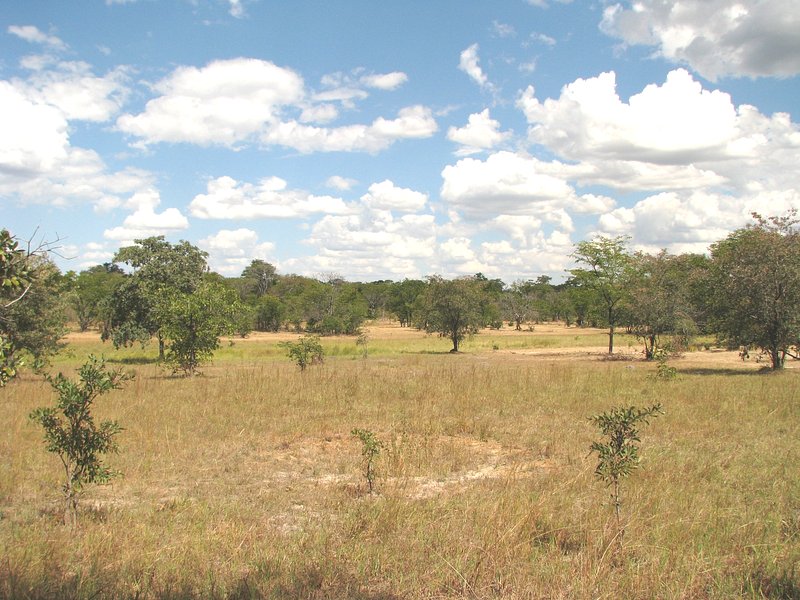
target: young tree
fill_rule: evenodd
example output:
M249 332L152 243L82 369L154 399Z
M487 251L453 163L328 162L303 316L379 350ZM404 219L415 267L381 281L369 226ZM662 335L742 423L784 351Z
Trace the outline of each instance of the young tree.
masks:
M453 345L451 352L458 352L460 343L466 335L476 333L484 323L483 303L486 298L483 283L471 277L447 280L439 276L430 276L428 280L426 289L418 298L416 316L417 326L431 333L437 333L442 337L448 337Z
M239 302L236 291L216 282L203 282L191 293L184 293L174 290L168 291L159 303L157 318L161 326L161 332L167 347L165 362L173 367L173 372L182 371L186 376L194 375L201 364L211 359L222 335L231 335L237 332L238 316L243 307Z
M62 487L65 501L64 524L76 524L79 495L86 484L107 482L115 473L103 464L101 455L117 451L116 436L122 429L117 422L109 420L96 425L92 413L93 402L99 396L121 387L131 376L118 371L107 371L103 362L92 357L80 368L78 382L72 381L60 373L55 377L47 377L50 384L59 395L57 407L41 407L31 413L30 418L44 428L46 447L48 451L57 454L64 468L64 482Z
M296 342L282 342L278 344L285 348L287 356L295 362L303 373L309 365L320 364L324 361L324 352L319 337L310 335L305 335Z
M628 407L618 407L604 413L589 418L597 426L605 437L604 441L591 443L590 451L598 453L598 464L595 470L595 475L613 489L611 495L614 508L618 533L618 549L621 550L625 530L621 523L621 482L639 467L638 442L640 442L639 433L640 424L649 424L649 420L663 413L661 403L646 408Z
M599 237L592 241L583 241L578 243L572 256L578 264L584 264L588 268L577 268L569 270L577 287L588 289L592 292L603 311L603 315L609 330L608 354L613 354L615 329L619 322L628 292L628 284L631 268L631 258L627 250L627 238L622 236L614 238Z
M760 348L769 354L773 370L783 368L786 356L796 348L800 339L800 224L796 211L791 211L786 216L765 218L753 213L755 223L731 233L727 238L712 245L711 277L714 326L720 335L732 345L750 345Z

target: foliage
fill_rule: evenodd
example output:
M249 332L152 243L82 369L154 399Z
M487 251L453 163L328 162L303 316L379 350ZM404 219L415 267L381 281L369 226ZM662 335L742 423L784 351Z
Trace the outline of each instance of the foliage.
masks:
M667 361L669 357L669 352L663 348L658 348L654 354L654 358L657 362L657 367L655 375L656 379L667 380L675 379L677 376L677 369L674 367L667 364Z
M629 288L630 295L627 313L629 331L644 343L646 361L655 359L664 337L671 336L686 339L697 331L693 318L694 309L691 302L689 284L691 280L689 271L691 264L679 257L672 256L663 251L654 256L638 253L633 257Z
M277 297L270 295L264 295L258 299L254 306L255 316L255 331L268 331L275 332L279 331L283 323L286 312L286 308L283 302Z
M377 475L375 463L384 445L375 435L372 431L364 429L355 428L351 431L351 435L358 438L362 444L362 454L364 466L364 475L368 485L368 490L371 495L373 493L374 485Z
M24 291L29 284L29 277L30 273L28 261L28 253L20 247L19 242L7 229L1 229L0 234L0 293L3 309L11 302L15 301Z
M3 352L4 377L10 377L22 365L24 355L31 359L31 366L35 369L45 366L51 357L63 347L61 340L66 332L66 281L54 264L44 256L30 255L27 259L27 274L28 286L25 294L16 301L8 304L0 312L0 335Z
M784 216L765 219L754 213L755 224L733 232L726 239L713 244L710 283L712 287L712 320L716 331L732 346L755 346L769 354L772 368L779 369L784 366L786 355L796 349L800 340L800 234L796 210Z
M413 321L415 304L418 297L426 288L425 282L420 280L412 280L406 279L401 282L395 283L391 286L390 295L388 302L388 308L398 319L401 327L409 326Z
M85 484L106 482L116 474L103 464L102 455L118 451L115 438L122 428L115 420L105 420L96 426L92 413L93 402L99 396L120 388L131 376L118 371L106 371L104 361L92 357L79 369L79 382L67 379L63 374L47 378L59 398L56 407L39 407L30 414L30 418L43 427L46 449L59 457L64 469L63 489L65 504L64 520L68 525L76 522L79 496Z
M453 345L451 352L458 352L460 343L466 335L477 333L478 329L484 325L484 289L481 282L469 277L450 280L446 280L439 276L433 276L428 279L426 290L417 298L415 319L418 327L430 333L437 333L442 337L448 337Z
M27 291L30 284L29 279L30 273L26 253L19 248L19 242L12 236L8 230L2 229L0 233L0 387L4 386L7 382L15 377L17 373L17 366L13 356L11 343L7 338L5 312L11 305L19 300Z
M324 358L324 352L318 336L306 335L299 338L297 342L282 342L278 345L286 349L286 355L296 363L302 372L310 365L321 364Z
M246 291L258 298L260 298L269 292L270 288L275 284L278 279L276 272L276 268L271 264L260 259L254 259L243 271L241 276L246 282Z
M362 356L364 359L368 358L369 350L369 345L370 337L367 332L361 331L358 335L356 342L356 346L360 349Z
M182 371L186 375L194 375L201 364L211 359L215 350L219 347L219 336L237 334L242 307L234 290L223 285L212 281L204 281L191 293L183 293L174 290L165 293L160 302L157 317L161 325L161 332L167 344L166 363L171 366L174 372Z
M123 271L117 266L111 263L94 266L71 277L70 298L70 303L74 311L81 331L85 331L93 324L103 321L109 311L109 301L116 287L124 281L125 276Z
M114 256L114 263L125 263L134 270L131 276L114 290L108 324L103 339L111 338L116 347L126 346L136 342L144 343L155 334L159 340L159 358L164 359L165 346L158 315L166 314L157 304L174 293L190 294L198 287L207 268L206 261L207 254L185 241L173 245L165 240L163 236L135 240L135 245L121 248Z
M609 329L608 353L613 355L614 334L616 326L620 320L628 292L627 286L631 271L631 258L627 251L627 237L621 236L615 238L599 237L591 241L583 241L578 243L572 256L578 264L584 264L589 268L575 268L570 271L576 286L590 291L603 312L603 316Z
M620 522L621 499L620 486L622 479L626 478L638 467L640 462L637 443L641 442L639 435L640 424L649 424L649 419L663 413L661 404L657 403L648 408L626 407L618 407L589 418L597 426L604 437L604 441L596 441L591 444L590 451L598 453L598 463L594 474L608 486L612 486L611 496L614 507L618 531L619 548L621 548L624 529Z

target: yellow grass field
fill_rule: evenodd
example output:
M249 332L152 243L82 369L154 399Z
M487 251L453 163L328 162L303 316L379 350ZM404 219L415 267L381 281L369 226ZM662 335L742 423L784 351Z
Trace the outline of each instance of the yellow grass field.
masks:
M352 598L357 599L488 598L800 598L800 363L789 362L784 373L765 373L761 364L715 348L691 351L668 362L679 370L675 380L658 380L635 340L618 335L616 360L607 360L605 331L543 324L530 331L485 331L464 342L461 354L449 354L449 341L387 323L368 325L368 356L348 337L322 339L327 360L301 373L276 343L297 338L297 334L257 334L245 339L225 340L214 361L193 379L175 377L154 363L155 347L114 350L92 334L70 334L68 348L50 369L72 374L89 354L105 355L109 365L136 373L125 388L98 399L95 413L121 422L120 451L106 461L123 474L107 486L89 486L82 497L77 529L61 525L60 462L45 450L41 431L27 417L33 408L55 402L49 385L30 371L0 392L0 598ZM661 401L666 412L642 429L641 466L623 485L624 550L614 554L616 528L608 490L593 474L597 459L588 448L600 435L587 418L618 405L644 406ZM377 494L368 495L359 441L350 434L353 428L371 429L384 445L378 460Z

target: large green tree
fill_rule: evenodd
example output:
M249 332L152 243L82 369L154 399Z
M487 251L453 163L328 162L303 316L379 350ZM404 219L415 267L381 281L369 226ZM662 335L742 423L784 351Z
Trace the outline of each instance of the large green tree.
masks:
M575 286L591 292L609 329L608 353L613 354L615 330L620 321L627 296L632 264L631 257L627 249L628 238L622 236L614 238L598 237L591 241L578 242L572 256L580 266L570 271Z
M0 233L0 387L15 377L25 355L31 357L35 366L40 366L61 347L60 340L65 331L66 317L64 307L65 280L55 266L47 257L47 252L55 247L55 243L43 241L33 247L30 240L23 244L7 230L3 229Z
M66 332L66 296L67 282L58 269L46 256L32 255L27 258L26 282L23 295L18 289L11 301L6 301L0 313L0 343L3 347L2 355L4 372L8 375L15 374L18 366L27 358L35 369L46 365L50 358L63 347L61 339Z
M114 263L126 264L132 271L130 276L114 291L106 336L111 338L116 346L124 346L138 341L145 342L155 335L159 342L159 358L164 360L165 354L164 338L161 328L159 305L167 297L176 293L189 295L199 286L207 267L206 260L207 254L185 240L173 245L162 236L135 240L135 245L121 248L114 256Z
M712 322L715 329L729 344L759 347L769 355L772 369L781 369L784 365L786 356L796 350L800 336L800 238L799 223L795 210L785 216L764 218L754 213L755 223L731 233L727 238L711 245Z
M430 333L437 333L442 337L448 337L453 345L451 352L458 352L460 343L466 335L477 333L478 329L486 324L484 311L487 294L483 281L468 277L447 280L439 276L430 276L427 282L426 289L418 298L415 314L416 325Z

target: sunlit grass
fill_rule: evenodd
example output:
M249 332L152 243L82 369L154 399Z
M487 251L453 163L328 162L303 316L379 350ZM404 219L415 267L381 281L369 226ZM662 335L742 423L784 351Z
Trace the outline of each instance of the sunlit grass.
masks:
M118 419L125 429L119 439L122 451L108 462L125 475L109 486L89 488L83 498L80 528L73 532L58 523L59 465L44 449L40 432L26 417L34 407L54 401L50 387L31 373L0 392L4 423L0 439L0 597L99 598L430 598L434 597L507 598L794 598L800 593L800 478L800 395L796 372L760 374L755 367L730 368L676 361L678 380L655 381L650 364L586 357L579 349L605 345L602 331L584 335L574 330L556 334L486 332L465 343L462 355L448 355L449 341L423 334L371 339L368 358L363 360L353 338L323 339L327 362L301 373L272 338L226 342L200 378L174 378L154 363L156 348L119 350L82 339L53 368L71 371L90 353L102 355L138 375L125 389L98 400L98 417ZM666 412L642 431L642 466L624 485L625 552L619 567L612 564L613 517L606 488L593 477L594 461L587 448L598 435L587 418L617 404L643 405L661 400ZM385 445L379 460L378 495L368 496L360 467L360 445L349 433L355 427L373 430ZM519 353L552 348L574 348L573 357Z

